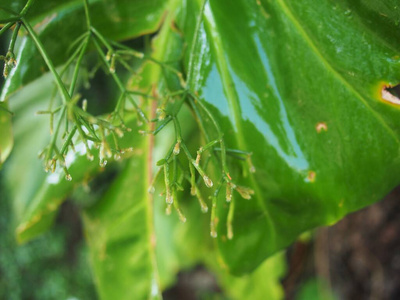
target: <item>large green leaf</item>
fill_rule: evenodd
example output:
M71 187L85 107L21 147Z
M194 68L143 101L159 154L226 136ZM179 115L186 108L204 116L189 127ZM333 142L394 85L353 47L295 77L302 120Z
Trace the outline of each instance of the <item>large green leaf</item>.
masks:
M56 1L43 1L37 0L27 15L27 19L34 25L40 39L50 58L56 66L65 62L73 52L72 43L87 30L82 0ZM90 2L90 9L92 25L106 37L115 40L122 40L136 37L156 31L161 21L165 8L165 0L134 1L130 0L106 1L96 0ZM8 78L3 89L1 99L5 99L17 89L45 73L47 68L35 45L29 36L24 35L18 43L17 66ZM22 0L14 3L10 7L22 7Z
M10 190L14 206L17 240L22 243L34 238L49 228L52 224L59 206L74 189L83 183L87 184L92 177L103 170L98 163L98 150L92 149L93 153L97 158L93 161L88 160L84 144L80 141L75 141L75 152L71 151L66 156L66 165L73 181L66 180L64 171L60 168L54 173L45 173L42 162L37 156L47 144L50 138L48 117L35 114L46 107L54 89L52 74L46 74L18 91L12 97L11 109L15 112L14 123L15 149L5 167L7 174L7 184ZM133 132L127 132L119 141L119 146L123 149L131 147ZM127 126L134 127L136 122L131 116L127 116L126 121Z
M160 297L154 252L155 240L153 229L152 196L147 192L149 184L149 168L148 164L149 158L149 138L143 138L135 143L137 148L136 152L102 199L94 206L86 211L84 218L86 235L90 249L90 254L100 299L156 299Z
M82 143L76 143L76 153L70 153L66 158L68 168L73 180L67 181L61 168L54 173L46 174L42 166L42 162L37 155L49 141L49 126L48 117L36 115L36 112L46 107L51 95L53 87L51 74L47 74L18 91L12 98L11 108L15 113L14 123L15 149L6 167L7 177L7 183L12 196L17 227L16 231L18 242L24 242L40 234L50 226L57 212L58 207L77 184L89 179L91 174L100 170L99 162L87 160L85 148Z
M221 287L229 298L234 300L249 299L261 300L262 299L277 300L284 299L284 291L280 281L285 274L285 258L283 253L278 253L265 261L255 270L251 274L247 274L240 277L233 276L226 270L220 267L216 267L212 268L215 272L217 276L217 279Z
M396 85L400 79L400 69L398 29L398 8L392 1L382 1L386 5L374 5L372 1L363 1L359 8L344 1L291 1L287 0L237 1L207 1L205 6L203 21L198 31L194 33L194 21L200 9L200 0L188 3L185 33L189 44L195 34L197 46L186 58L190 90L197 92L221 124L229 147L253 152L252 159L257 172L242 178L240 169L232 167L231 174L236 183L249 186L256 192L250 201L235 197L236 211L233 224L234 237L231 241L226 238L226 225L227 208L223 194L218 200L218 244L223 259L232 272L239 273L251 271L267 257L291 243L301 232L319 225L332 224L348 213L361 208L380 199L399 183L400 168L398 107L383 100L381 94L384 85ZM386 15L380 11L383 6L393 13ZM209 122L207 128L211 135L215 130ZM375 21L383 25L375 29ZM364 19L367 12L373 19Z
M0 138L1 136L0 143L0 167L7 158L9 154L11 151L13 144L13 140L11 122L12 117L11 112L8 111L8 107L7 102L0 102Z
M18 64L8 78L2 91L2 100L9 99L11 103L11 110L15 112L15 138L17 147L16 152L8 170L16 211L17 227L17 238L21 243L40 234L50 226L56 214L58 207L75 186L83 180L87 180L90 174L100 169L97 163L91 163L86 160L84 151L79 151L68 158L72 161L70 172L74 180L70 182L65 179L62 172L46 176L36 154L47 144L49 133L48 122L47 118L33 115L40 110L44 110L54 88L52 84L52 77L47 75L37 79L45 70L43 61L40 57L30 37L23 37L19 47L17 60ZM70 54L66 50L76 37L82 34L85 29L85 25L83 9L83 1L66 1L61 4L57 1L48 1L43 5L38 1L29 12L28 19L33 23L41 22L36 28L47 52L55 64L62 64ZM96 28L107 36L112 36L115 40L133 37L156 30L160 21L163 10L163 0L154 0L132 6L132 2L124 1L91 1L92 22ZM3 154L1 161L5 160L12 147L12 139L10 123L11 115L2 109L0 111L1 121L1 150ZM36 79L37 80L14 95L14 91ZM18 10L24 5L24 1L12 3ZM12 178L19 178L18 183Z
M161 197L155 197L158 203L154 204L153 195L148 193L154 165L152 161L157 161L169 147L168 143L171 139L171 135L167 133L168 141L155 148L149 137L137 138L132 143L136 151L126 167L119 175L99 203L84 212L85 229L90 251L94 274L101 299L156 299L161 298L161 288L173 282L176 273L181 265L168 248L172 246L168 238L172 234L168 230L172 226L167 222L161 222L159 217L156 230L154 216L160 217L160 202L165 203ZM178 34L172 30L171 23L178 12L176 7L181 1L171 0L168 5L169 11L166 15L162 27L152 43L152 58L162 62L179 59L182 51L182 42ZM164 77L165 70L157 64L149 62L144 64L140 72L140 83L134 75L131 88L142 89L145 93L153 89L157 95L169 85L168 80L174 87L176 78L172 77ZM147 103L146 109L150 115L155 113L152 103ZM159 248L157 233L169 233L161 238ZM160 280L158 273L158 266L161 262L163 272ZM172 257L173 261L166 261ZM153 207L157 207L156 213Z

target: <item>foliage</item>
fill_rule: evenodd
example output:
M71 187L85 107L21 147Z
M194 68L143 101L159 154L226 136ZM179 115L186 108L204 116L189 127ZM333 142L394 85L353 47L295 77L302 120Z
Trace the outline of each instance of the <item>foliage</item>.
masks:
M283 270L281 255L273 255L288 246L300 234L317 226L332 224L347 214L378 200L398 183L399 150L397 107L400 101L393 88L399 81L399 36L400 8L395 1L362 1L357 5L348 0L319 2L286 0L234 1L125 0L89 1L30 1L7 1L0 8L1 35L11 30L9 49L3 57L6 80L2 91L0 112L1 162L6 159L15 139L13 154L6 164L6 175L14 202L17 240L24 243L47 230L54 220L60 204L80 185L91 188L92 178L115 169L117 176L102 192L83 194L81 208L99 298L161 298L161 291L172 283L177 270L202 262L215 271L228 294L239 299L251 295L262 277L273 299L282 297L278 282ZM94 76L104 76L111 83L100 96L90 88ZM273 257L252 274L234 281L227 272L240 275L254 271L268 257ZM50 174L43 173L36 157L38 152ZM33 116L33 111L46 116Z
M14 235L11 208L11 199L5 198L4 186L0 185L2 192L0 196L0 226L2 234L0 236L0 277L0 298L13 300L24 299L66 299L70 298L85 299L92 299L96 296L89 266L82 243L71 244L77 233L72 231L79 228L65 222L60 222L50 231L30 243L21 246L16 243Z

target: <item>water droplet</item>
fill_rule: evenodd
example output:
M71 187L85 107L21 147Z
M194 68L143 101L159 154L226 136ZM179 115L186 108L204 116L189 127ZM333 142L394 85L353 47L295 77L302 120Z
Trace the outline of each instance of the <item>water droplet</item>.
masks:
M94 156L89 152L88 151L86 156L89 161L93 161L94 160Z
M349 10L346 10L344 13L344 15L350 18L351 16L352 18L352 12L349 8Z
M217 238L217 232L216 231L212 229L210 232L211 237L213 238Z
M66 180L68 181L72 181L72 178L70 174L66 174L65 177Z

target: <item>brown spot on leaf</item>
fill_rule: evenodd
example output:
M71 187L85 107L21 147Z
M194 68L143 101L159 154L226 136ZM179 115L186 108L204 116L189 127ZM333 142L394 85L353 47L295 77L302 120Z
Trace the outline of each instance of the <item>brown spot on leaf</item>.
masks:
M312 183L315 182L316 176L316 172L312 171L308 171L307 180Z
M315 127L317 132L319 133L323 131L327 131L328 129L327 124L324 122L318 122Z
M380 91L379 98L380 100L386 103L389 103L398 106L400 105L400 84L395 85L391 85L386 83L382 83L379 87L379 93Z

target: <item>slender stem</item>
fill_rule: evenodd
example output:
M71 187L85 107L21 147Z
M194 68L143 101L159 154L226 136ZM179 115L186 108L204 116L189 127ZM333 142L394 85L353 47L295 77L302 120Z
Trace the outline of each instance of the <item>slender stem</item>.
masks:
M186 143L181 143L181 147L184 151L191 164L195 167L198 172L205 182L207 186L207 187L211 187L212 183L201 166L197 164L195 160L190 153L190 152L185 144ZM176 117L173 117L174 124L175 126L175 130L176 136L178 141L183 141L182 139L181 130L179 122Z
M11 22L14 23L19 21L20 19L20 17L13 17L9 18L0 20L0 24L1 22L2 24Z
M25 16L27 12L33 4L36 1L34 0L28 0L26 4L23 9L22 9L20 13L21 19Z
M58 135L61 125L64 115L66 112L66 106L64 106L62 111L61 112L56 128L56 129L50 143L49 147L45 160L45 164L47 165L50 158L54 149L54 147L56 143Z
M81 126L81 122L78 119L77 115L74 112L73 114L73 118L77 127L78 132L82 139L86 149L88 155L91 155L90 148L87 142L88 137L84 132Z
M71 131L68 135L68 136L65 141L62 147L60 152L61 152L62 155L65 154L66 151L68 147L71 142L73 137L75 134L77 130L77 126L75 125Z
M229 208L227 219L227 236L230 241L233 237L233 223L235 207L235 198L232 198L230 203Z
M11 27L14 25L14 22L9 22L0 29L0 36Z
M143 58L156 64L163 68L167 69L176 74L179 76L182 76L182 73L178 70L164 62L158 60L150 56L143 53L130 48L122 44L116 42L112 42L110 43L124 50L117 50L116 53L119 54L124 54L133 56L141 59Z
M216 216L217 202L217 198L220 190L222 186L223 180L220 180L220 181L217 186L217 187L214 192L215 193L211 196L212 202L211 214L210 225L210 235L214 238L218 237L217 236L217 225L218 221Z
M204 126L204 122L202 117L199 111L192 98L188 97L189 101L189 105L190 104L195 115L201 131L204 135L206 139L207 142L211 141L211 139L209 135Z
M76 45L80 43L80 45L82 45L81 41L85 39L88 36L86 35L90 35L90 31L87 31L81 35L77 38L71 43L70 44L66 52L69 54L72 48L73 49L74 49Z
M91 23L89 11L89 5L88 0L84 0L84 5L86 20L88 30L90 31L91 27Z
M211 147L213 147L217 142L218 144L219 140L214 140L210 142L204 146L200 147L200 149L198 151L199 155L200 154L202 153Z
M223 172L225 173L225 177L226 181L230 182L231 181L228 168L226 162L226 150L225 143L223 137L223 133L218 123L213 116L207 107L200 99L196 99L194 95L191 94L192 97L197 100L196 103L203 109L214 125L218 135L220 143L221 153L221 157ZM193 101L192 98L191 101ZM193 105L195 105L194 102Z
M101 34L93 27L91 27L91 30L100 41L107 49L109 52L113 52L113 48L111 46Z
M152 134L155 135L163 129L172 119L172 117L170 116L165 119L163 121L153 132L152 130Z
M10 43L8 50L8 52L13 54L14 53L14 49L15 45L19 30L21 26L21 24L22 23L18 22L13 32Z
M81 63L84 55L86 52L90 39L90 35L88 35L85 40L82 48L81 49L74 71L71 83L69 90L69 94L72 95L74 91L78 77Z
M106 65L108 69L110 69L110 65L105 56L99 44L96 40L97 39L93 39L94 44L99 54L102 59L104 64ZM126 90L125 87L117 75L116 73L110 72L113 78L121 92L122 93L126 94ZM143 112L136 103L130 96L128 93L128 99L131 100L131 101L140 117L146 122L148 122L147 118ZM96 36L99 37L97 34L98 34L97 32Z
M64 65L59 74L61 76L65 75L64 74L68 69L73 62L78 56L81 52L82 47L84 46L82 42L68 60Z
M136 95L151 99L156 99L156 97L143 93L139 91L133 91L127 90L126 92L129 94Z
M57 86L62 97L64 103L68 103L70 99L70 95L69 95L67 90L60 77L56 70L43 45L38 36L32 27L27 20L23 17L21 17L21 21L31 37L36 46L49 69L50 71L53 75L55 79ZM27 3L32 2L35 0L32 0Z

